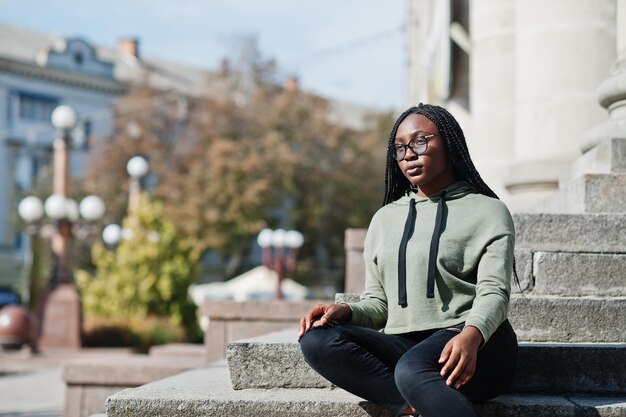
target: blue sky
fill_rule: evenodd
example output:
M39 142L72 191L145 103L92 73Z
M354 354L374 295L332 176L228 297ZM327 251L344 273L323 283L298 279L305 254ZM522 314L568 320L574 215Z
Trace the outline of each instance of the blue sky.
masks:
M374 107L400 109L405 105L406 66L405 39L402 29L406 12L406 0L321 0L317 1L271 0L125 0L0 0L0 21L36 30L61 34L67 36L81 36L97 44L114 46L120 37L140 37L142 53L149 55L207 68L215 68L224 56L229 55L233 37L241 34L257 36L264 56L276 58L283 74L297 75L303 88L325 95Z

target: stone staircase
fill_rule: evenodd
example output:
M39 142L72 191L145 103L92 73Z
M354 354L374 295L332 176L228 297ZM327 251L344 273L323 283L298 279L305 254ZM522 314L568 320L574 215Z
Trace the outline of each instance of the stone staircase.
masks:
M482 417L561 416L581 416L626 417L626 234L626 214L599 214L527 213L516 215L518 271L526 289L513 295L510 310L510 319L520 339L519 363L516 380L509 393L476 407ZM149 416L217 416L240 417L252 415L325 417L384 416L389 415L380 408L329 384L305 364L296 339L296 328L256 338L230 343L227 350L227 360L116 394L107 400L107 417ZM337 301L353 301L358 294L342 294Z
M384 410L338 388L334 387L308 367L305 363L296 340L296 328L229 344L226 362L219 362L137 388L123 391L107 399L107 417L138 416L247 416L251 415L328 417L353 416L389 416ZM476 407L482 417L509 416L598 416L609 417L626 416L626 348L625 344L521 343L517 378L511 392Z
M516 379L509 393L476 407L482 417L516 417L581 416L626 417L626 348L624 326L625 299L623 293L615 290L612 281L604 288L595 287L591 296L579 288L571 293L562 289L562 279L555 279L555 287L547 284L535 293L536 284L525 296L517 295L512 300L510 318L520 336L519 362ZM222 361L137 388L120 392L107 400L107 417L149 416L218 416L241 417L250 415L331 417L353 416L389 416L384 410L332 385L318 375L305 363L296 340L298 331L294 328L255 338L229 343L227 351L227 362ZM538 267L552 271L549 260L553 252L532 252ZM339 294L336 301L353 301L358 294Z
M517 377L509 393L476 407L482 417L529 417L576 416L626 417L626 193L626 140L611 139L604 142L581 158L564 178L564 184L559 195L538 209L542 212L515 214L517 267L524 292L515 291L511 300L509 317L520 341ZM109 396L106 407L108 417L155 416L204 416L237 417L256 415L284 417L297 416L326 417L387 416L385 411L330 384L310 369L304 361L296 340L297 330L293 329L228 344L227 360ZM354 300L355 294L340 295L340 300ZM594 201L594 197L603 200L601 204Z

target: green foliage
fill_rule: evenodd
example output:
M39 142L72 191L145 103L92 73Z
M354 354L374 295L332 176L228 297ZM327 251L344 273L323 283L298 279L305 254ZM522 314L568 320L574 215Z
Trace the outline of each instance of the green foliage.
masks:
M95 270L93 275L83 270L76 272L77 283L81 292L85 315L89 317L99 317L126 320L144 320L154 317L168 318L172 324L183 326L190 334L195 331L196 322L195 307L188 298L187 290L195 278L198 266L199 252L193 241L181 238L177 233L173 224L164 216L162 204L152 200L145 194L141 196L139 204L123 222L123 227L130 231L130 236L122 241L115 250L109 250L100 243L93 244L92 254Z
M167 318L152 318L144 320L130 320L97 318L86 319L83 330L83 346L88 347L132 347L139 352L147 352L151 346L169 343L188 341L198 342L202 339L191 338L182 326L174 324Z

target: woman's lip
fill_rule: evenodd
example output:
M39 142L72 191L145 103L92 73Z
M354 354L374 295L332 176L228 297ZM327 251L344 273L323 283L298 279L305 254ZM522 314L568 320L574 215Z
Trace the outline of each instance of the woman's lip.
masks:
M406 170L407 174L412 176L421 174L422 168L423 167L418 167L420 166L416 167L410 168Z

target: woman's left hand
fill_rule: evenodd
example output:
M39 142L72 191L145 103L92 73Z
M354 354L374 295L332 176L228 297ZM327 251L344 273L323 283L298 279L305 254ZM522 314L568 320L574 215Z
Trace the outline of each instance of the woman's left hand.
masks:
M476 365L478 349L484 340L481 333L475 326L466 326L459 334L451 339L445 346L440 356L439 363L444 365L441 371L441 376L444 377L449 374L446 383L449 386L453 386L458 389L472 378Z

